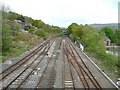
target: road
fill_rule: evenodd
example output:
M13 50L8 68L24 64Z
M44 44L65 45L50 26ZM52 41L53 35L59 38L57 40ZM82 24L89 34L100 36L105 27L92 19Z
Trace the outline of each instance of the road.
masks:
M74 44L69 38L65 37L52 37L39 45L26 54L15 60L11 60L11 63L3 63L2 68L2 70L0 74L0 83L2 86L1 88L4 90L16 88L14 89L18 90L22 88L30 88L34 89L45 88L58 88L71 89L73 90L79 88L87 90L93 89L98 90L96 89L102 90L106 89L110 90L118 90L118 89L112 81L107 77L104 74L85 54L84 52L83 52L76 46Z

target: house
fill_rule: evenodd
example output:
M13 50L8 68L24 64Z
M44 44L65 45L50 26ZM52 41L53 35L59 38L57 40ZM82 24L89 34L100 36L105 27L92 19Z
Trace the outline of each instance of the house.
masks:
M110 46L111 42L111 40L107 37L104 38L104 44L105 42L106 46Z

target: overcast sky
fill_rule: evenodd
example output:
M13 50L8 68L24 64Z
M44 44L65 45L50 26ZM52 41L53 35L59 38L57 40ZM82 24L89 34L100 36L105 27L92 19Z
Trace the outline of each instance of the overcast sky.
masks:
M1 3L2 1L2 4L8 5L12 11L14 11L20 14L31 17L35 19L40 19L44 22L51 25L56 25L62 27L66 27L70 25L70 24L74 22L80 24L84 24L101 23L117 23L118 21L118 1L120 0L0 0Z

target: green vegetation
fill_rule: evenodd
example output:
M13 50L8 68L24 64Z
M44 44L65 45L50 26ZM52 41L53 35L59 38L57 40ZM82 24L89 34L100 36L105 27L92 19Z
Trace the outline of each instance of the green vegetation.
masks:
M118 62L118 57L116 56L110 55L112 54L107 54L106 51L106 44L104 43L104 39L106 36L110 39L112 43L116 44L118 43L117 41L117 37L118 35L117 30L113 30L112 28L106 27L102 28L101 30L97 30L97 29L91 26L87 25L79 25L75 23L72 23L68 28L67 33L68 33L70 38L74 41L78 41L85 47L85 51L90 53L91 54L95 57L97 58L97 59L104 67L112 72L114 72L118 70L118 66L117 68Z
M42 29L37 29L35 32L35 34L41 37L46 38L46 34L44 30Z
M2 11L1 9L0 12L2 12L2 20L0 24L1 27L0 28L2 31L2 43L0 43L2 47L2 49L0 48L1 52L2 50L2 55L0 52L0 62L4 62L7 59L11 57L15 57L20 55L24 52L31 49L32 48L36 45L43 41L51 36L55 35L60 34L62 30L65 32L65 30L60 28L56 26L50 26L49 24L45 24L42 20L35 20L30 17L24 16L11 11L6 11L4 7ZM96 30L98 29L92 27L92 26L87 25L87 24L83 26L81 23L81 25L75 24L77 23L72 23L68 28L66 31L68 32L66 32L73 41L78 41L84 45L86 51L93 54L103 66L112 71L117 71L117 67L118 63L117 57L106 53L106 46L104 42L104 38L107 36L111 41L115 45L120 45L120 44L118 41L120 37L120 32L118 32L118 30L108 27L105 27L100 30ZM1 31L0 32L1 35ZM0 38L1 40L1 36ZM2 26L2 29L1 28Z
M111 40L112 43L116 43L117 45L117 35L118 31L116 30L114 30L110 27L104 27L100 30L105 33L107 37Z
M61 32L61 28L60 28L56 26L51 26L47 24L46 25L43 21L39 20L35 20L30 17L24 16L17 13L11 11L7 11L4 9L6 9L4 6L3 8L0 12L2 12L2 23L0 23L0 24L2 27L2 54L0 54L0 62L2 59L2 63L3 62L7 59L11 57L15 57L20 55L24 52L31 49L32 48L36 45L43 41L44 40L48 38L50 37L48 36L52 36L60 33Z

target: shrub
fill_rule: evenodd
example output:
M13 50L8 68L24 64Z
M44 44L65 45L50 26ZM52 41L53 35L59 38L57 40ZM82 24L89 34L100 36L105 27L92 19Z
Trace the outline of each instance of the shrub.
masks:
M10 31L10 25L9 25L5 23L3 23L2 26L2 51L3 55L7 52L9 52L11 50L13 38L12 39L12 35Z
M46 36L46 34L44 30L42 29L36 29L35 34L41 37L45 38Z

